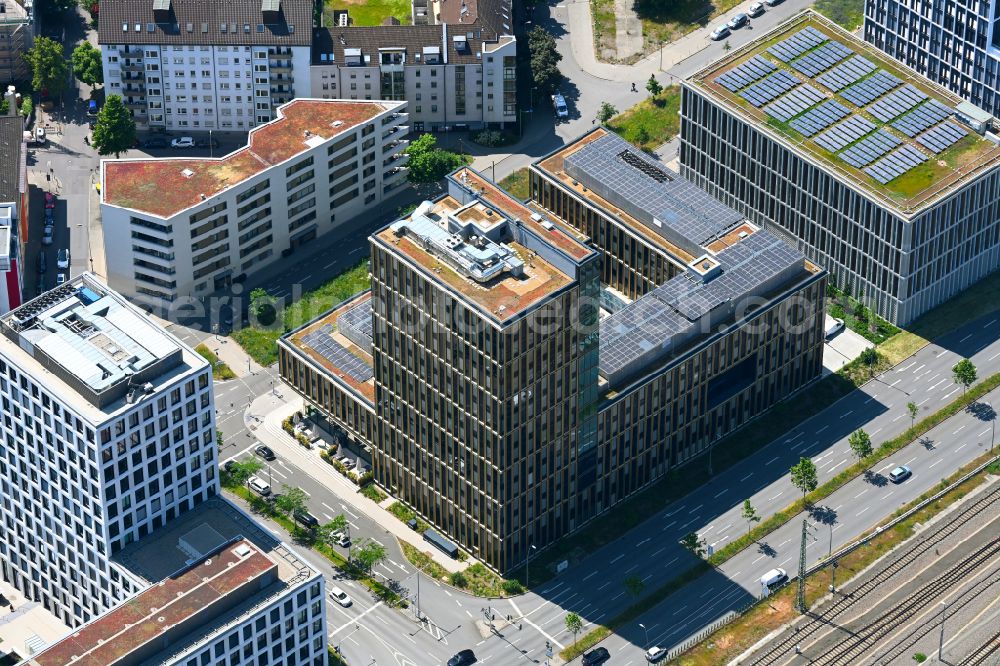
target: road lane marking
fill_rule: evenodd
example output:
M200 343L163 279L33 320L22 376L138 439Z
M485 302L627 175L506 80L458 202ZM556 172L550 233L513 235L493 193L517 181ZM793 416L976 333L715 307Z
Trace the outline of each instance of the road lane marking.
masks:
M610 582L606 582L606 583L598 588L599 591L604 589L610 585Z
M858 517L868 510L870 507L866 506L860 511L856 514L856 517Z
M663 547L653 553L652 554L651 556L654 557L665 550L665 547Z
M778 455L767 462L765 465L769 465L779 460L780 457Z
M609 564L614 564L618 561L624 558L625 554L623 553L617 557L611 560Z
M828 425L824 425L816 431L817 433L818 434L822 432L828 428L829 427Z
M729 490L727 489L723 489L723 490L715 495L714 496L715 499L717 499L727 492Z
M882 430L884 428L880 427L879 428L875 430L871 433L872 435L876 434Z
M920 366L913 370L914 374L915 374L925 367L926 364L921 364Z
M852 414L854 410L850 410L846 412L839 418L844 418Z
M972 333L968 334L959 341L960 343L964 342L970 338L972 337Z
M550 642L561 650L564 649L565 646L548 633L544 631L541 627L523 615L515 603L513 599L511 599L510 604L522 621L528 624L545 637Z
M697 512L704 507L702 506L704 505L698 505L698 506L689 511L689 515L693 514Z
M682 612L687 608L687 604L685 604L681 606L671 615L675 616Z
M994 324L997 320L995 319L993 320L992 320L986 324L985 324L983 328L985 329L989 327Z
M964 424L959 427L959 428L954 431L953 430L953 435L956 434L966 427L966 425Z
M932 468L942 461L943 459L944 458L940 458L935 461L935 462L930 465L929 465L928 469Z
M891 491L887 493L880 499L883 500L883 501L887 499L892 495L892 491Z
M661 530L663 531L665 531L668 529L676 523L676 521L671 521L671 522L664 526L665 527Z
M857 499L863 496L867 491L867 489L866 489L864 490L863 490L858 494L853 498L856 499Z
M339 627L329 634L329 636L333 636L345 628L349 628L355 626L361 618L384 604L380 601L374 605L358 615L354 616L350 621Z
M647 538L641 541L636 544L636 547L640 547L652 539L648 537Z
M783 492L784 491L780 492L776 495L770 498L768 501L772 501L775 500L780 497L783 493Z
M590 578L596 575L598 573L595 569L595 571L589 574L582 579L582 582L584 582Z
M744 482L749 479L753 476L753 475L752 471L751 473L747 475L741 479L741 482Z
M904 418L904 415L900 415L893 419L892 420L893 424L894 423L903 418Z

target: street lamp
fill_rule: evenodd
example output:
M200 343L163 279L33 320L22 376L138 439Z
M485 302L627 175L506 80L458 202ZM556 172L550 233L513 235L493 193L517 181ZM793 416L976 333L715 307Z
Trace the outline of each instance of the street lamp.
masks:
M530 560L532 552L533 551L537 550L533 544L529 546L529 551L527 556L526 565L526 582L525 587L530 589Z
M948 604L942 601L940 604L941 606L941 616L939 640L938 660L943 662L943 648L944 626Z
M648 631L647 627L643 624L641 623L640 622L638 626L644 630L645 638L645 640L644 647L649 645L648 635Z

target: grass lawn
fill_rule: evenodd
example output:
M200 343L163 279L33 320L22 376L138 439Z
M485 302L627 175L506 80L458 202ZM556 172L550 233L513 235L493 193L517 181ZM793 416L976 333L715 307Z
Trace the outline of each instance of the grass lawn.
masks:
M608 127L644 151L652 151L678 134L679 126L680 86L668 86L658 97L646 99L612 119Z
M212 365L213 371L213 379L222 381L235 378L235 374L228 365L220 361L218 357L204 344L200 344L194 350L208 361Z
M849 31L854 31L862 25L864 16L864 0L816 0L814 8L819 12Z
M498 183L501 187L511 194L523 200L530 198L530 184L527 166L516 170Z
M841 292L828 286L828 293L826 301L827 313L832 317L844 320L846 326L868 340L877 345L882 343L900 332L899 328L880 318L853 298L847 296L845 308L845 295ZM870 325L874 317L874 328Z
M277 362L277 340L284 334L311 320L354 295L371 287L366 258L352 268L333 278L317 288L304 294L300 300L285 309L280 323L268 327L258 326L249 326L233 332L232 337L256 362L265 367Z
M328 0L324 5L324 25L333 27L333 10L348 10L353 26L380 26L387 17L394 17L399 20L402 25L409 25L411 21L411 3L406 0L366 0L362 2L355 0Z

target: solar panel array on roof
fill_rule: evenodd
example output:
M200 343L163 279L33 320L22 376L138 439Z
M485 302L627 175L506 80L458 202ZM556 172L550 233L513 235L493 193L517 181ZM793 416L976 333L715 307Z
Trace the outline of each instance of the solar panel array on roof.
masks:
M732 92L736 92L774 71L777 67L772 62L757 55L746 62L719 76L714 80Z
M842 160L855 167L860 168L871 163L900 144L902 140L882 129L879 129L851 146L839 154Z
M929 97L911 84L906 84L900 88L884 96L868 106L867 111L876 118L884 122L888 122L908 111Z
M788 62L805 52L825 42L829 39L826 35L811 26L809 26L788 38L769 47L768 52L783 62Z
M795 88L772 103L764 107L766 113L783 121L787 121L825 99L825 95L817 89L807 83Z
M790 126L804 135L810 137L850 114L850 110L835 100L829 100L790 121Z
M372 345L372 333L373 327L371 301L367 297L342 311L337 318L337 329L353 343L366 352L371 353Z
M912 138L927 128L951 115L953 111L938 101L932 99L892 123L892 126Z
M887 92L901 84L901 80L884 70L878 70L875 74L844 89L840 94L849 101L860 107L868 104Z
M967 135L967 131L958 125L950 121L946 121L917 137L916 141L936 154L943 151Z
M863 170L881 184L887 183L928 159L926 155L910 144L904 144L903 146Z
M815 137L814 141L819 145L833 152L838 151L873 131L876 126L870 121L863 117L856 115L852 115L847 120L835 125L828 130Z
M816 81L830 89L836 92L852 84L875 70L877 66L863 56L855 55L844 62L834 67L827 72L817 77Z
M330 336L329 330L324 330L328 324L320 329L302 337L302 344L309 347L322 357L331 363L335 370L346 375L359 382L365 382L373 378L373 369L369 364L351 352Z
M801 83L800 79L786 70L780 70L737 93L756 107L760 107L775 98Z
M791 62L792 68L810 77L814 77L830 68L853 53L850 48L836 41L829 41Z

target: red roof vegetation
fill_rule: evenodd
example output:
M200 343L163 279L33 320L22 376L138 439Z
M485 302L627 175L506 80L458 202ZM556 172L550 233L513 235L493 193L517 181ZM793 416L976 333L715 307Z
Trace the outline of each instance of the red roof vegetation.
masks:
M310 148L306 142L317 137L329 139L367 121L386 110L381 103L298 99L278 109L278 119L250 131L248 146L221 158L189 159L185 158L109 160L103 163L102 197L104 203L137 210L162 217L170 217L249 178Z

